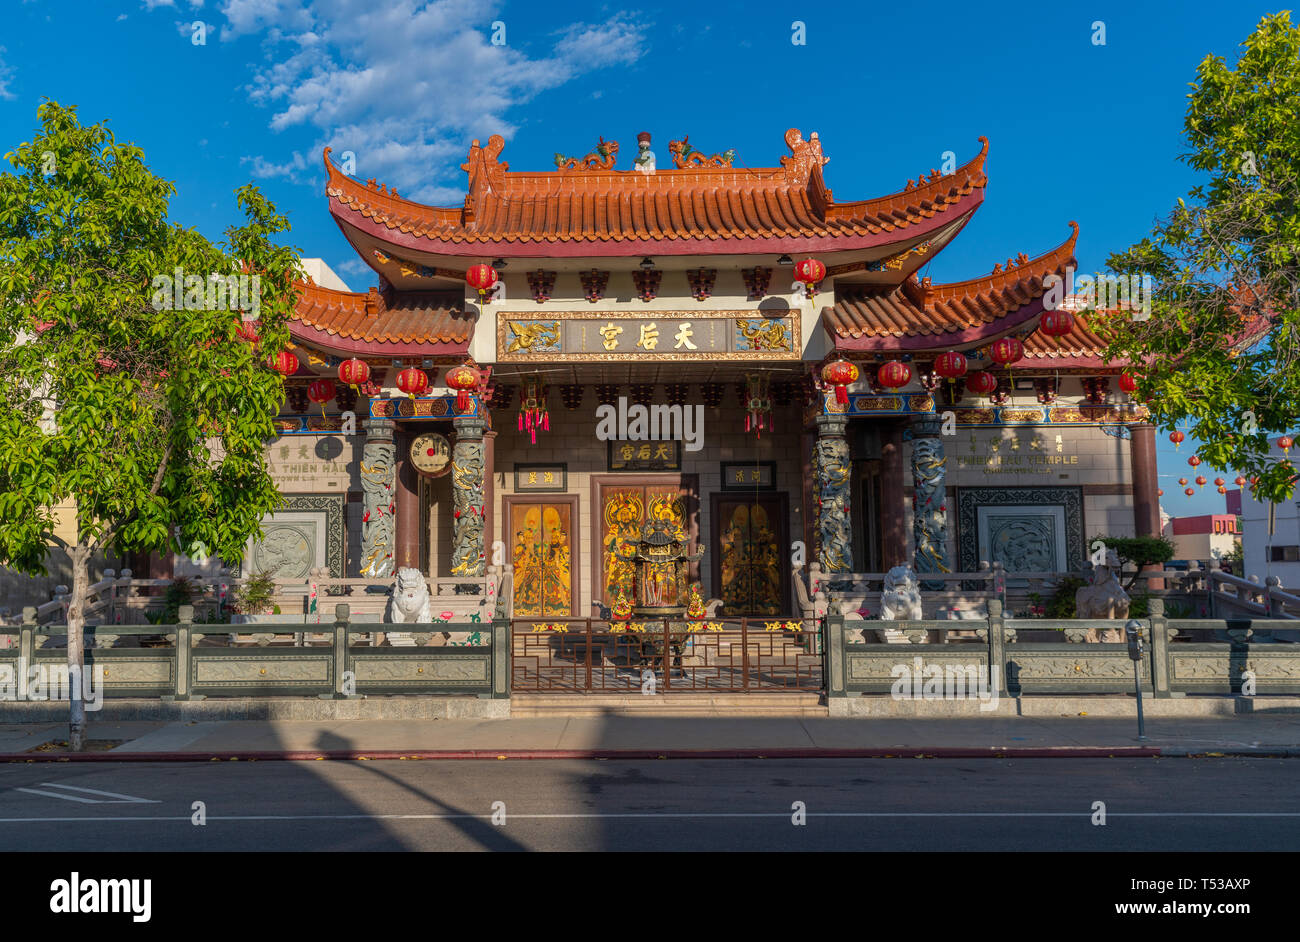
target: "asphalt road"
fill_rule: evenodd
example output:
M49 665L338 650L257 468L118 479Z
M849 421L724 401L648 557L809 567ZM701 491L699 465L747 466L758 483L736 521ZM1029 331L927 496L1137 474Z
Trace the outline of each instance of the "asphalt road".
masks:
M522 850L1223 851L1282 851L1300 847L1300 797L1293 786L1300 759L954 759L581 761L577 760L229 762L136 764L0 764L0 851ZM1097 801L1105 803L1106 825L1094 824ZM195 825L194 802L202 802L207 824ZM795 824L796 802L804 803L806 823Z

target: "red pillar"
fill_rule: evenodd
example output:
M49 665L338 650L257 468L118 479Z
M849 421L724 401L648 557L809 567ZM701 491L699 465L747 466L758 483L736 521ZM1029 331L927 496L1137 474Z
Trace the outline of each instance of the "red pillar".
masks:
M399 568L420 568L419 550L420 544L419 475L409 459L409 449L413 434L406 429L394 435L397 454L398 468L395 481L394 496L396 504L395 565Z
M1150 422L1130 425L1130 446L1133 486L1135 535L1140 537L1161 535L1159 500L1157 493L1158 481L1155 427ZM1149 587L1153 589L1164 588L1163 580L1150 580ZM1145 569L1159 571L1163 566L1147 566Z
M905 519L905 473L904 468L902 427L896 423L882 428L881 471L880 487L881 503L879 514L881 533L881 566L884 571L907 563L907 541Z

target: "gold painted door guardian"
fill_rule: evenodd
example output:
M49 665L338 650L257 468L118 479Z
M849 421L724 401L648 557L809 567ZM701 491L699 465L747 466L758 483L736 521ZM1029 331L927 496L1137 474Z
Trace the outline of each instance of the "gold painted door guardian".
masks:
M568 617L573 616L571 582L571 532L570 505L557 503L512 503L510 507L510 528L514 574L514 613L516 617Z

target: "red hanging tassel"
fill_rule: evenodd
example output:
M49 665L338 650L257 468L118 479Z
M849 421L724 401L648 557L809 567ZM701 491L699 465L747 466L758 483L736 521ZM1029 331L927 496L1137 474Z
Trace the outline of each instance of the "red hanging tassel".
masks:
M524 429L524 414L521 412L518 417L518 431L522 432Z
M542 427L544 431L549 431L549 412L544 412L542 416Z
M838 385L835 387L836 399L837 403L842 404L848 404L847 386Z

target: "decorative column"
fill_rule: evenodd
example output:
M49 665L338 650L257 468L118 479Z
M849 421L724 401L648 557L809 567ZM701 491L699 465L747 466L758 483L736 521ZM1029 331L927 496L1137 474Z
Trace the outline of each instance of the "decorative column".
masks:
M494 511L495 470L494 465L495 441L498 432L490 426L490 416L485 414L484 419L489 423L483 434L483 477L484 483L483 504L483 541L486 555L490 556L493 542L497 538Z
M913 424L912 471L914 486L913 510L914 568L917 573L950 572L947 542L947 516L945 483L946 461L941 435L941 419L935 415L916 419ZM947 587L943 582L931 581L922 585L933 592Z
M816 418L818 434L815 447L815 461L818 559L823 573L852 572L852 548L850 518L850 487L851 465L849 446L845 436L848 419L841 415L823 415Z
M904 503L905 499L902 426L892 423L882 429L882 434L879 520L881 536L881 566L884 571L906 563L906 543Z
M486 573L485 544L485 483L484 434L488 425L481 417L467 416L454 418L456 437L452 459L452 478L454 517L453 551L451 571L453 575L481 577Z
M367 419L362 423L367 436L360 462L360 477L364 495L362 525L361 576L371 578L382 578L392 575L394 568L394 507L395 465L394 422L386 419Z
M1161 535L1161 526L1159 500L1157 492L1158 484L1156 442L1154 424L1144 422L1130 425L1130 453L1133 489L1135 536L1140 537L1157 537ZM1148 580L1147 589L1164 589L1164 580ZM1143 568L1160 572L1164 568L1161 563Z

